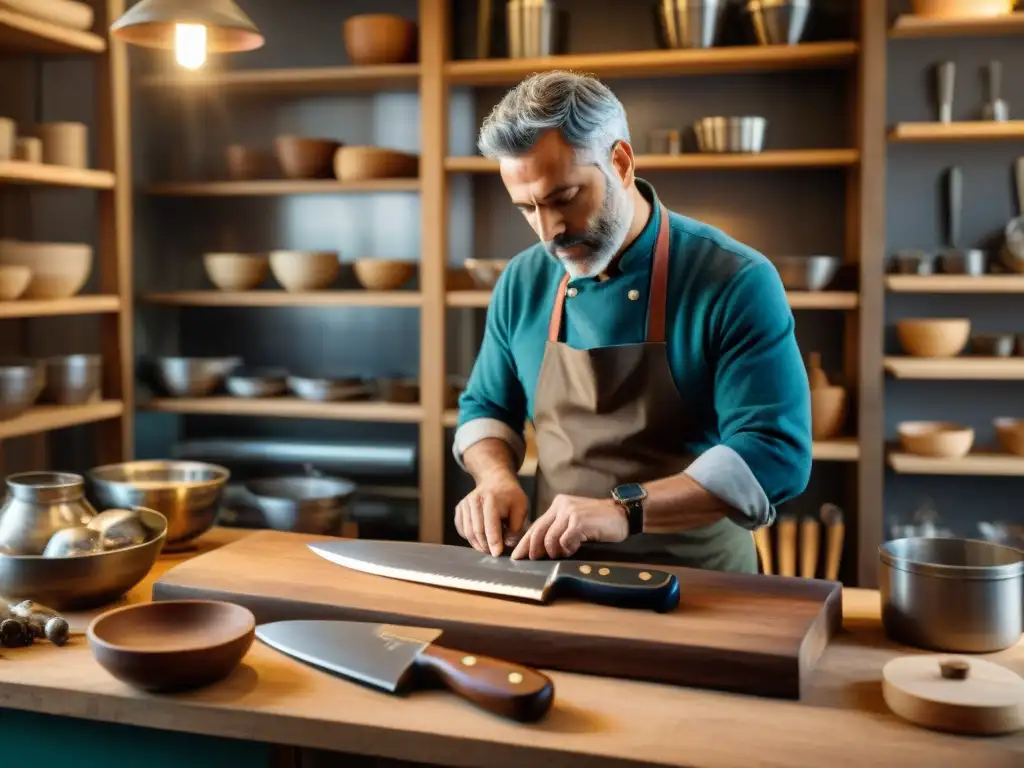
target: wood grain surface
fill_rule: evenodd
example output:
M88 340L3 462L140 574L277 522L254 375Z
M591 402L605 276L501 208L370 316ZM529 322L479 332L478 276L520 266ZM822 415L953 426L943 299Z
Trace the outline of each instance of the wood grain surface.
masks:
M329 538L263 530L171 570L154 585L153 599L209 598L230 600L247 606L261 622L291 619L330 618L435 627L445 631L445 643L464 651L497 657L529 666L656 681L785 698L799 698L801 685L841 620L841 589L837 583L674 568L682 589L679 609L669 614L615 609L569 600L542 605L462 592L370 575L329 562L312 552L307 544Z

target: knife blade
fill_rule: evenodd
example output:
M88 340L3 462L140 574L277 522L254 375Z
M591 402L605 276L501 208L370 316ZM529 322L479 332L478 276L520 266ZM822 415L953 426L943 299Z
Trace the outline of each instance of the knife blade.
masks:
M345 540L310 544L312 550L325 559L352 569L376 575L448 588L497 595L542 603L564 596L616 607L646 609L664 612L674 610L680 599L678 579L670 572L631 566L575 561L547 561L513 560L481 553L467 547L420 543L365 540Z
M538 670L491 658L462 652L433 643L443 633L436 629L329 620L293 620L257 625L256 635L263 643L296 659L393 694L401 694L427 682L439 683L484 710L522 722L534 722L544 717L552 705L554 694L553 682Z

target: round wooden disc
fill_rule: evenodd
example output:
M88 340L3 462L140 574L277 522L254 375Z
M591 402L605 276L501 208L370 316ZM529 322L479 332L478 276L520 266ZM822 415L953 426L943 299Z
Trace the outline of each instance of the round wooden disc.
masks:
M1024 728L1024 679L1009 669L989 661L959 656L935 655L899 657L887 663L882 671L884 699L891 710L900 717L923 727L960 734L989 735L1004 734Z

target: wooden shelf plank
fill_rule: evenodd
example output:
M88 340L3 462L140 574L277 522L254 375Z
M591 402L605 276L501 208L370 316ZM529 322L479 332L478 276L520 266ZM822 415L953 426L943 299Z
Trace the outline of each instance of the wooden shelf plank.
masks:
M978 276L960 275L891 275L886 277L886 288L893 292L919 293L1024 293L1024 274L1019 275L982 275Z
M0 161L0 184L21 184L47 186L77 187L95 189L113 189L115 181L115 175L107 171L84 169L20 161Z
M885 357L884 364L886 371L900 379L937 380L1024 380L1024 357L999 358L975 356L965 356L950 358L895 357Z
M799 310L845 310L856 309L859 304L859 297L856 292L838 291L791 291L786 294L792 309ZM489 306L491 292L486 290L466 290L464 291L449 291L446 298L447 306L455 308L485 308Z
M854 462L859 460L860 456L859 444L856 438L848 437L822 441L814 441L812 449L812 458L817 461L835 461Z
M0 8L0 53L31 54L52 54L97 53L105 51L108 44L104 38L90 32L70 29L13 11Z
M353 92L370 92L394 90L416 90L421 67L417 64L397 64L393 65L270 69L247 69L218 71L205 69L148 75L140 79L140 86L145 89L181 90L187 92L203 89L215 90L217 95L308 95Z
M414 178L397 178L345 183L330 179L295 180L279 179L249 181L221 181L162 183L147 187L147 194L161 196L227 197L238 196L270 196L285 195L390 192L414 192L419 190L419 180Z
M889 135L890 142L942 142L965 141L1010 140L1024 140L1024 120L1015 120L1002 122L992 121L960 121L948 123L931 122L913 123L898 123L891 128Z
M796 168L825 168L854 166L859 160L859 152L854 149L800 149L796 150L771 150L756 154L744 153L728 154L706 153L695 153L675 155L636 155L636 168L640 171L683 171L744 169L757 170ZM446 170L452 173L497 173L498 166L496 162L480 156L452 156L445 159Z
M908 14L900 15L896 20L890 32L892 38L917 38L928 37L1012 35L1024 33L1024 13L1017 13L986 18L965 19L930 18Z
M240 398L224 396L199 398L155 398L139 405L141 410L188 415L210 415L249 416L354 421L416 423L421 420L422 410L418 404L402 404L372 401L318 402L289 397L261 398Z
M899 451L893 451L888 454L888 463L895 472L903 474L948 475L1024 476L1024 457L1006 453L981 451L973 452L961 459L934 458L920 456Z
M121 310L121 298L116 295L79 295L67 299L45 300L24 300L0 301L0 318L14 318L115 313Z
M282 290L260 290L240 292L228 292L216 290L187 291L152 293L143 295L143 301L153 304L186 307L328 307L339 306L418 307L422 302L422 294L417 291L328 290L305 292L289 292Z
M450 62L445 67L445 77L449 84L479 86L514 83L535 72L562 69L585 71L602 78L664 77L682 75L698 75L846 67L854 61L858 52L858 44L849 40L795 45L739 46L682 50L648 50L564 55L538 58L466 60Z
M117 418L123 414L123 404L119 401L103 401L77 406L45 405L36 406L20 416L10 419L0 421L0 440L35 434Z

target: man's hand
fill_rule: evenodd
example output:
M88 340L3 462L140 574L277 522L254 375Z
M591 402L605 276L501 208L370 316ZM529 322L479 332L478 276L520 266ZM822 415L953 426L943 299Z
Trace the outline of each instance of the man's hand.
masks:
M559 558L572 556L584 542L597 542L618 543L628 538L628 522L625 512L613 499L593 499L559 494L553 501L549 509L533 523L512 553L512 559L539 559L544 557Z
M525 521L528 508L528 499L515 475L509 474L486 479L458 504L455 511L455 524L457 532L478 551L496 556L500 555L506 543L512 544L514 539L506 542L502 523L506 522L510 537L519 533Z

